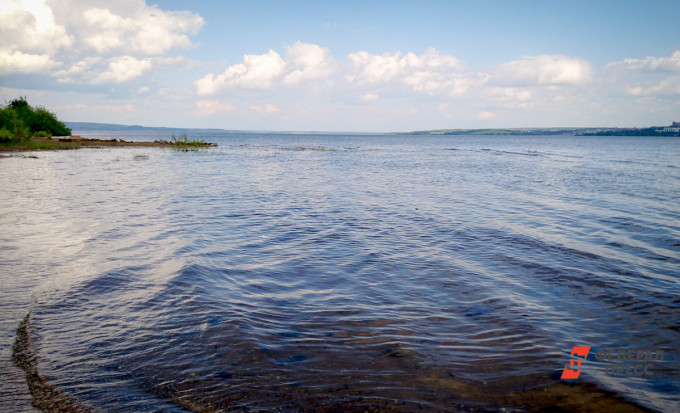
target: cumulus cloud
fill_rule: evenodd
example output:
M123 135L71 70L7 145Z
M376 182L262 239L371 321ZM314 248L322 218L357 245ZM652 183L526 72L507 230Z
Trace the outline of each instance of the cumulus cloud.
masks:
M211 73L196 81L195 84L198 95L212 95L224 89L235 86L246 89L266 89L272 86L275 79L279 78L282 74L286 64L279 54L272 50L267 53L258 55L245 55L243 62L229 67L221 74L217 75Z
M552 85L584 85L591 81L593 74L592 66L584 60L561 55L540 55L502 64L489 71L490 76L489 83L497 85L513 86Z
M140 76L145 72L151 69L152 66L151 59L147 58L143 59L138 59L131 56L121 56L111 60L108 65L108 69L101 73L94 81L94 83L122 83Z
M671 56L663 57L652 57L648 56L643 59L627 58L622 61L609 63L606 67L611 68L621 68L654 72L673 72L680 71L680 50L674 52Z
M420 55L413 53L400 53L376 55L363 51L348 54L346 64L340 64L330 57L328 49L318 45L298 42L286 49L285 58L273 50L265 54L255 55L245 55L242 62L228 67L220 74L211 73L195 81L196 92L200 95L213 95L233 88L266 90L281 86L296 86L322 79L329 79L340 70L340 75L332 77L334 82L341 81L360 88L383 87L425 94L454 96L462 95L470 86L485 83L486 77L476 73L472 74L463 72L463 66L460 60L452 56L441 53L434 49L429 49ZM367 101L366 97L379 95L371 91L365 90L360 94L362 100Z
M647 86L639 85L633 87L629 87L627 91L631 96L647 96L670 95L680 95L680 76L671 76L659 82Z
M0 52L0 75L5 75L18 73L22 74L41 73L45 72L54 67L59 66L59 63L52 60L50 56L46 55L26 54L19 51L11 51L13 52L6 53Z
M213 116L217 114L229 112L233 111L237 108L234 104L222 102L217 100L200 100L195 103L195 109L194 114L199 116L206 117Z
M329 55L329 50L314 44L303 43L298 41L292 46L287 48L286 55L287 68L288 72L283 79L283 83L289 85L295 85L306 81L323 78L329 75L333 72L332 66L333 62Z
M680 94L680 50L673 52L670 56L656 57L649 56L641 59L635 58L628 58L607 64L605 70L612 86L628 95L638 97L648 97L652 96L661 97L666 96L671 98Z
M349 54L348 59L349 70L345 77L349 83L366 86L390 85L392 87L404 88L414 92L435 95L461 95L473 84L483 83L485 80L477 75L464 72L462 62L454 56L444 54L432 48L419 55L411 52L402 55L400 52L377 55L362 51Z
M52 9L41 0L26 1L14 0L5 2L0 5L0 49L4 52L41 53L48 53L54 50L72 46L74 42L73 36L69 35L65 27L57 23Z
M481 111L476 114L477 119L484 120L492 119L496 117L497 117L497 113L489 111Z
M99 53L109 53L114 52L138 55L159 55L165 53L174 48L191 46L191 42L188 35L196 35L204 23L203 17L186 11L162 11L156 5L148 6L141 0L130 0L121 2L92 2L93 6L98 3L103 7L94 7L86 9L82 14L84 24L79 32L80 38L83 44Z
M267 115L272 114L278 113L282 112L278 105L272 104L266 104L264 105L252 105L248 107L249 111L254 113L267 114Z
M42 1L20 1L16 0L0 3L0 74L21 74L44 73L55 67L59 66L59 62L55 61L50 53L73 44L73 38L67 34L66 29L62 26L57 24L51 9Z
M134 113L137 109L133 104L129 103L116 105L110 104L88 104L76 103L78 104L56 105L55 108L59 113L64 113L68 115L76 115L81 116L85 113L92 114L121 113Z
M372 93L365 93L360 96L360 100L366 102L371 102L376 101L380 98L379 95Z
M154 5L148 6L144 0L121 0L114 2L99 0L48 0L47 3L58 21L65 25L75 41L72 47L81 52L95 52L101 54L110 54L142 56L161 55L175 48L184 48L192 45L189 36L197 34L204 24L203 17L187 11L165 11Z
M224 72L218 75L211 73L194 82L198 95L212 95L226 89L235 88L265 90L281 84L292 86L305 82L326 77L332 72L332 61L329 56L328 49L314 44L303 43L298 41L292 46L286 48L285 60L280 54L273 50L269 50L266 54L250 55L244 55L243 62L228 67Z
M439 72L449 73L462 69L462 64L458 59L452 56L443 54L432 48L420 55L410 52L404 55L399 52L392 54L387 53L380 55L376 55L363 51L349 54L348 60L353 72L347 75L347 80L351 82L366 83L388 82L396 78L403 78L416 73L424 72L428 73Z
M164 58L160 57L146 58L137 58L133 56L117 56L105 59L98 57L89 57L77 62L72 63L70 67L55 71L53 73L59 83L104 84L120 84L138 78L155 69L160 69L169 66L180 66L186 61L181 58Z
M60 83L122 83L138 77L149 71L152 66L152 61L160 67L166 65L162 56L173 49L191 46L190 35L196 35L205 22L199 15L184 11L167 11L159 9L156 5L148 6L144 0L121 0L114 2L99 0L11 0L0 3L0 75L39 73L55 76Z
M284 57L272 49L265 54L245 55L242 62L231 65L219 74L210 73L193 82L198 96L209 96L246 90L257 91L260 97L300 90L319 84L325 85L324 92L338 100L374 103L385 97L429 96L435 101L469 98L479 102L479 111L488 107L520 110L534 106L539 102L550 102L557 95L564 94L565 86L583 86L592 80L593 70L588 62L575 58L559 55L545 55L529 57L485 70L470 70L456 57L431 48L421 54L400 52L379 54L373 54L363 51L348 54L345 61L334 61L327 49L317 45L298 42L286 48ZM250 111L264 112L264 108L256 105Z

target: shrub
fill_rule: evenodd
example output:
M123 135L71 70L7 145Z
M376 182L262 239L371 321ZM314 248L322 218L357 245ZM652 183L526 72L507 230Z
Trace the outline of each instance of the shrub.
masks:
M52 136L71 136L71 130L65 126L62 122L57 119L55 114L43 107L39 107L34 109L32 121L30 126L31 132L36 132L43 131L47 132Z
M52 135L63 136L71 136L71 130L58 120L54 114L48 110L42 107L32 108L23 96L12 101L4 107L0 108L0 130L4 131L0 138L0 142L19 141L23 141L29 139L31 135L46 137L51 137Z
M12 141L13 139L13 134L8 130L4 128L0 130L0 143L8 143Z
M6 132L3 135L3 141L19 141L27 139L30 137L30 131L21 118L19 113L13 107L9 106L4 108L0 109L0 129Z

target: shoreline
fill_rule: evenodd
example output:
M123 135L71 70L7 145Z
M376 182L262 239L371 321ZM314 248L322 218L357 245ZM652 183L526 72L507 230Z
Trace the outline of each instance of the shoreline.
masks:
M214 143L193 141L189 142L160 140L152 141L127 141L115 138L109 139L85 138L81 136L75 135L70 137L48 138L43 138L35 137L25 142L22 142L15 145L0 145L0 152L44 151L45 150L64 150L84 148L125 147L151 147L185 149L189 149L213 147L218 146Z

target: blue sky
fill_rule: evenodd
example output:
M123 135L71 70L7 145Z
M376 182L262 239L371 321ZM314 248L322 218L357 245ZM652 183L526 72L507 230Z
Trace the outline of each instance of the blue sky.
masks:
M0 97L5 101L24 94L32 104L48 106L64 120L184 127L209 127L258 130L397 131L446 128L583 126L661 126L680 119L680 2L674 1L246 1L162 1L44 0L4 1L0 1Z

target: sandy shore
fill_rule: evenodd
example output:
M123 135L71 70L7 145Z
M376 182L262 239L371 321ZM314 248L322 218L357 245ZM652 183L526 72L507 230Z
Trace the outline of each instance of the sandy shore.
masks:
M75 136L56 138L33 138L26 144L22 144L11 146L0 146L0 152L44 150L76 149L83 147L164 147L185 149L183 148L211 147L217 145L208 142L197 144L189 143L191 144L177 143L165 140L160 140L144 142L138 141L134 142L121 139L92 139L74 135Z

